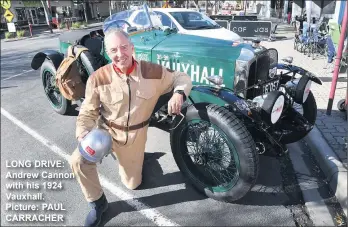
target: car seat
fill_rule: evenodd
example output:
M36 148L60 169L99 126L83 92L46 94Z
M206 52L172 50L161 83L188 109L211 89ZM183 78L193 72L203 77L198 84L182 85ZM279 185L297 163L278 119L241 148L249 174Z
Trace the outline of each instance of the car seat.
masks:
M103 37L97 35L95 36L94 36L86 38L82 44L84 46L89 49L96 61L99 65L101 67L107 64L108 62L106 58L104 56L104 41Z

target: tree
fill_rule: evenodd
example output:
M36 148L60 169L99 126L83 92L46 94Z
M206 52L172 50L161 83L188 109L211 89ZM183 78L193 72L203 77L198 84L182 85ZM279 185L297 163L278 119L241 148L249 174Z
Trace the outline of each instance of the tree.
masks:
M194 0L193 2L196 7L199 12L200 10L199 3L198 5L199 0Z
M48 8L47 3L45 0L41 0L41 3L44 9L44 11L47 23L50 29L50 32L53 33L52 26L52 17L51 12Z
M176 2L175 0L175 5L178 6L182 7L182 6L188 2L188 0L177 0Z
M78 5L82 5L82 6L84 13L84 17L87 24L88 22L87 13L86 8L87 8L86 4L89 4L88 2L90 1L88 0L72 0L74 4Z
M69 16L74 17L76 17L75 8L74 4L74 0L70 0L71 2L71 7L70 5L71 8L71 12L73 14Z
M81 1L84 2L82 4L84 12L85 17L84 15L86 23L88 24L88 20L86 8L87 8L87 5L85 4L89 4L88 1L89 0L85 0Z

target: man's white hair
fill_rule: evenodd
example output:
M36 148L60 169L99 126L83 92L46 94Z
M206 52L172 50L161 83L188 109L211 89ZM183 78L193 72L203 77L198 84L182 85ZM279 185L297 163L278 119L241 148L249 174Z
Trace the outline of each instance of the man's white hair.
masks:
M105 47L107 47L107 44L108 36L112 35L121 34L132 44L131 38L130 37L127 32L126 32L121 28L114 27L109 29L104 33L104 37Z

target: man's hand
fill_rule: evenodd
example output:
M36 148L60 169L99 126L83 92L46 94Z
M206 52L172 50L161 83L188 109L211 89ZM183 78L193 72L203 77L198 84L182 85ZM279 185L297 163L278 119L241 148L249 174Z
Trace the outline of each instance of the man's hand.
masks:
M89 131L85 131L83 132L82 132L80 136L78 138L78 142L81 142L84 137L89 133Z
M177 115L180 114L181 109L183 102L183 95L182 95L178 93L174 93L171 99L169 100L168 105L168 113L171 117L173 113Z

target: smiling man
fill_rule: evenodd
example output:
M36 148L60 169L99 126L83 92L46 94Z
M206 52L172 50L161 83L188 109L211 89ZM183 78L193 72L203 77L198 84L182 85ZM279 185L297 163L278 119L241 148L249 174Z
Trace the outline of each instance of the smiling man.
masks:
M105 44L107 53L112 62L94 72L87 81L85 99L81 107L77 121L76 136L80 142L85 135L95 127L97 122L103 128L109 131L113 138L113 150L119 162L119 172L122 183L129 189L135 189L141 184L145 145L147 138L148 123L157 102L160 96L169 92L174 91L172 96L168 103L168 114L179 114L185 97L189 95L192 87L191 78L185 73L173 71L159 65L143 61L136 61L133 57L134 47L127 33L119 29L111 28L105 34ZM82 157L77 148L70 157L70 165L80 185L86 200L91 203L92 209L85 220L85 226L94 226L100 224L102 213L107 210L108 204L99 181L96 164L89 162Z

